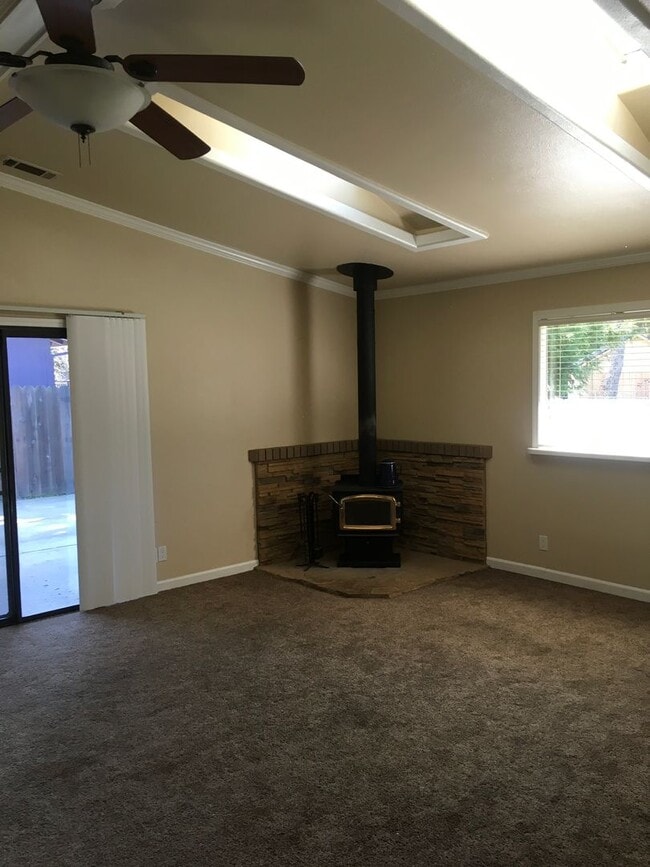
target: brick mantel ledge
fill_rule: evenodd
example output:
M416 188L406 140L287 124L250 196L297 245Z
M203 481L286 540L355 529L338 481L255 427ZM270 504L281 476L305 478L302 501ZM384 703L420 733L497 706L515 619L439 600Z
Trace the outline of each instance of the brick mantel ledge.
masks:
M483 445L379 439L377 445L379 451L387 451L399 453L441 455L451 457L483 458L488 461L492 456L492 447ZM248 454L249 462L254 463L296 459L294 458L317 456L351 452L356 452L358 448L358 440L340 440L335 441L267 448L249 450Z

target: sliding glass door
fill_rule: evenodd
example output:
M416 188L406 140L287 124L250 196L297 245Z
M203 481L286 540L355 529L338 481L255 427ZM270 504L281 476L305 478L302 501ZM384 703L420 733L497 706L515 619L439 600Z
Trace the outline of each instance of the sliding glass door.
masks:
M16 622L45 614L75 609L79 602L69 377L66 334L63 329L1 328L0 333L0 431L2 442L2 509L4 518L0 573L0 621Z

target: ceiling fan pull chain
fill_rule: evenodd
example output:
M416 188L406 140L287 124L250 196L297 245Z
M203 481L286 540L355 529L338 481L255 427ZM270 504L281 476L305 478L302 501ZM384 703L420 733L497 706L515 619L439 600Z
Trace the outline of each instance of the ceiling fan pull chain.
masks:
M91 133L77 131L78 155L78 160L79 168L82 168L83 163L82 158L82 146L86 145L87 161L87 165L92 166L91 157Z

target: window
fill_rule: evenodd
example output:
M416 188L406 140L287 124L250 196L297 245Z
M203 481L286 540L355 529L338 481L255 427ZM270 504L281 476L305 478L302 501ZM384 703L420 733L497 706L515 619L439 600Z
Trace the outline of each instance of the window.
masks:
M650 459L650 302L612 306L538 312L534 315L535 383L533 451L606 456L610 457Z

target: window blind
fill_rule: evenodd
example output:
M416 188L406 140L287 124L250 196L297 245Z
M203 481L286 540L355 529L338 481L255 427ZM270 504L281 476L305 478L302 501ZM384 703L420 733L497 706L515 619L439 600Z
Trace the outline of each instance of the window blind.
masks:
M549 320L539 319L539 386L537 446L572 451L645 456L650 454L650 312L640 311L634 314L614 314L606 318L602 316L577 318L558 323L548 324Z

